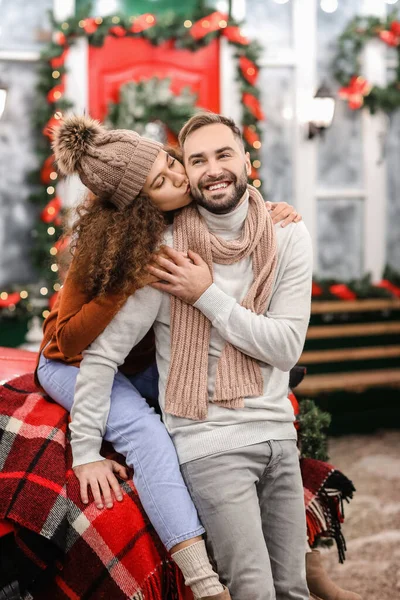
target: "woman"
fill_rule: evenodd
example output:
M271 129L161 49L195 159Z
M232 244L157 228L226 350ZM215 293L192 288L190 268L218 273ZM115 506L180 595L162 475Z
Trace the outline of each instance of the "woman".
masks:
M165 213L190 204L189 184L183 166L157 143L143 138L130 131L108 131L89 118L71 117L58 128L55 135L54 150L60 170L65 174L78 173L83 183L93 192L80 207L72 232L73 259L59 302L44 324L44 337L36 376L47 393L68 410L72 410L73 468L80 482L82 501L88 503L88 485L91 489L98 508L112 507L111 489L118 501L123 499L115 473L126 479L127 471L116 462L106 460L97 452L88 453L85 438L74 438L74 419L73 402L74 388L82 352L105 328L130 294L150 281L146 266L161 244L166 223ZM229 593L220 583L209 562L202 537L204 531L197 517L197 513L182 479L174 447L159 417L141 396L156 396L156 389L148 391L148 384L155 384L153 367L144 370L152 348L152 339L147 335L124 366L129 379L119 372L115 376L111 397L111 410L104 428L104 438L126 457L127 464L134 469L134 481L145 510L162 541L183 573L186 585L190 586L196 598L229 599ZM285 217L283 224L300 218L279 204L273 217ZM130 361L135 370L129 372Z

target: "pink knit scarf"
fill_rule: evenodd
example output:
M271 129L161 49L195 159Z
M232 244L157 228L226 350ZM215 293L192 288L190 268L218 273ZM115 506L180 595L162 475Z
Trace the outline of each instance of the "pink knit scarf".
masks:
M190 249L196 252L206 261L212 273L213 261L217 264L232 264L252 255L254 281L241 305L258 314L264 313L272 290L277 259L276 240L273 224L262 197L255 188L249 185L249 210L240 238L231 242L211 234L195 206L184 209L174 220L174 249L185 252ZM171 300L171 354L170 367L166 390L165 411L176 416L196 420L207 419L208 409L208 356L211 322L197 309L172 295ZM244 407L244 397L263 395L263 381L260 368L256 360L243 353L227 342L218 361L214 395L212 402L224 407L233 409Z

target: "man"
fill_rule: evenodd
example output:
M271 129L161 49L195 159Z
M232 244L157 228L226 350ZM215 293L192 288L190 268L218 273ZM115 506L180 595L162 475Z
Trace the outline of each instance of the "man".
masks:
M96 396L96 403L108 402L109 379L130 350L154 323L160 384L160 403L165 424L175 444L183 474L208 536L208 544L219 574L235 600L305 600L309 598L304 565L306 533L303 493L297 452L293 413L287 395L289 370L297 361L303 348L310 310L312 264L310 238L303 223L275 229L257 190L246 185L251 166L238 129L231 120L211 113L196 115L184 127L179 137L192 193L197 207L184 208L166 238L166 258L158 257L159 266L148 267L161 281L134 294L106 329L84 354L76 390L76 398L83 390Z

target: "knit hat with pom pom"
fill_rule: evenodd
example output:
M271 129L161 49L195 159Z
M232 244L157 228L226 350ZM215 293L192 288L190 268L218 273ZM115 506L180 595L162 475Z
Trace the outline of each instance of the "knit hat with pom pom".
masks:
M151 168L162 147L158 142L142 137L134 131L126 130L108 130L97 121L85 116L70 116L65 119L59 127L54 130L53 148L59 171L65 175L77 173L83 184L99 197L107 199L120 209L125 208L138 196L142 189Z

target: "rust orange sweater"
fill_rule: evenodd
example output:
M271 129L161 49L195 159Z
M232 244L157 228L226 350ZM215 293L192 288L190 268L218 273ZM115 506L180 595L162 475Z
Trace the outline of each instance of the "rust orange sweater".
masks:
M91 344L106 327L127 299L126 295L113 294L89 300L86 294L76 282L70 269L54 306L43 325L44 336L41 345L39 355L43 351L46 358L77 366L81 363L83 350ZM135 374L147 368L155 359L154 333L151 329L138 345L134 347L121 367L121 371L127 374Z

